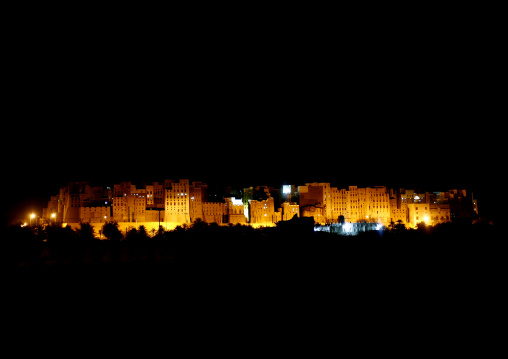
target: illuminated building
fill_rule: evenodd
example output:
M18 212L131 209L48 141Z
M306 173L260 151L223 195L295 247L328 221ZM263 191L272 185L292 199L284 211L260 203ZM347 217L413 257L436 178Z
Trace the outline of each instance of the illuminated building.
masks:
M53 221L60 222L63 220L60 218L58 218L58 214L62 212L59 211L59 196L51 196L49 202L48 200L48 205L45 209L44 207L42 213L42 218L45 218L49 220L51 218L52 220ZM53 213L56 217L52 217Z
M282 220L287 221L295 217L313 217L315 222L321 224L340 223L339 218L344 219L344 223L375 223L386 226L393 222L401 221L411 227L423 222L431 225L456 220L472 219L478 212L478 201L465 190L451 190L447 192L419 192L412 189L403 189L389 190L383 186L360 188L351 185L347 189L334 187L327 183L307 183L303 186L284 185L281 190L263 186L249 187L235 193L237 197L232 196L231 187L226 192L230 195L219 201L209 202L207 185L201 182L191 182L187 179L176 180L166 180L162 183L154 183L138 188L128 181L113 185L113 190L109 187L93 187L85 182L74 182L60 189L59 194L51 197L41 217L47 222L51 221L67 223L114 221L121 223L144 222L162 222L171 226L193 222L199 219L209 223L214 222L221 224L232 223L246 223L270 225Z
M165 194L164 185L156 182L155 182L151 185L146 185L146 189L147 207L154 208L164 208Z
M214 223L222 224L223 222L224 210L224 204L219 202L204 202L203 205L203 217L205 222L210 223Z
M252 199L249 204L250 210L250 223L263 224L276 223L276 220L274 204L274 198L270 197L264 200L256 200Z
M405 224L408 220L408 212L407 203L402 203L401 200L400 193L390 195L390 212L391 222L398 223L398 221L401 221L401 224Z
M127 221L128 217L128 202L126 197L122 196L122 197L118 196L113 198L113 220L115 220L119 222L122 222Z
M71 182L68 186L60 188L60 192L58 198L58 203L57 220L66 223L79 223L81 219L80 216L80 207L95 207L98 201L101 207L105 201L106 202L110 201L111 193L108 189L104 189L101 187L91 187L88 182ZM54 210L54 205L52 205L52 210Z
M244 212L244 207L242 199L237 199L233 197L230 198L225 198L225 203L224 205L225 211L224 211L226 218L225 222L235 224L239 223L244 225L246 222L246 218Z
M296 186L292 185L283 185L282 188L282 193L283 199L287 202L293 202L295 199L297 202L299 194L298 189Z
M338 222L338 217L343 216L346 222L351 223L366 221L380 223L387 225L390 221L391 216L390 209L389 194L386 187L381 186L362 188L355 186L349 186L347 190L331 187L329 183L309 183L304 186L299 186L300 198L300 210L303 216L307 217L313 216L316 222L321 224Z
M244 206L244 215L246 218L247 223L250 223L250 202L254 197L254 190L253 186L248 188L244 188L243 191L243 197L242 201Z
M123 182L118 185L114 185L113 210L113 218L109 219L121 222L134 222L138 221L143 222L146 220L145 215L147 204L146 189L138 189L129 182Z
M285 202L283 203L282 204L282 220L287 221L287 220L291 220L294 216L300 217L300 207L297 203L289 202Z
M390 204L389 193L385 186L376 186L373 188L367 187L365 190L365 203L363 206L365 211L362 215L362 220L364 219L367 221L379 223L386 225L390 224L391 217Z
M474 197L472 193L467 193L467 190L463 189L461 190L453 189L445 192L434 192L435 196L436 194L435 200L436 204L448 204L450 209L450 217L452 221L471 221L474 215L478 215L478 201Z
M146 189L137 189L135 193L131 193L129 204L132 205L131 217L129 218L131 222L138 221L146 221L145 217L146 207Z
M60 189L60 195L59 195L61 203L61 211L59 214L59 218L62 218L62 222L79 222L80 218L79 217L80 197L79 192L76 192L76 187L74 184Z
M165 180L166 205L165 210L165 221L176 223L190 223L198 219L211 223L214 222L219 223L223 223L224 209L224 203L218 202L207 202L207 185L200 182L194 182L190 185L188 179L182 179L177 182L172 180Z
M339 189L335 187L331 187L331 200L330 202L332 207L331 214L331 222L338 222L338 217L342 216L346 217L346 213L348 205L347 206L348 200L348 191L345 189Z
M190 218L192 222L196 221L198 219L204 220L203 207L203 203L207 201L207 185L200 182L193 182L191 186L189 186L190 202Z
M147 207L145 213L145 221L148 222L160 222L161 224L165 223L165 211L163 208Z
M430 224L435 225L439 223L443 223L448 222L452 219L451 218L450 208L448 204L432 204L430 205L431 213Z
M433 201L433 194L429 193L422 193L424 194L415 195L412 203L405 204L408 209L408 222L409 226L413 227L422 222L428 225L435 225L441 223L449 222L451 220L450 207L448 203L437 203L437 201Z
M244 215L246 218L248 223L253 223L262 224L275 223L280 216L280 214L276 214L275 209L275 201L271 194L269 186L258 186L256 187L244 188L243 195Z
M189 180L185 179L182 179L178 182L171 180L165 180L165 199L166 203L165 212L165 222L190 223L190 205L189 184Z
M104 206L84 207L80 207L80 221L83 222L96 223L111 219L111 206L108 206Z
M407 203L408 209L408 213L409 225L414 228L418 223L422 222L426 224L430 224L431 216L430 203Z
M304 186L300 186L298 187L300 203L300 212L302 217L314 217L315 222L324 224L327 221L325 203L325 196L327 192L324 185L316 183L308 183Z
M402 189L400 190L401 202L404 203L414 203L414 199L415 195L414 190L410 189Z

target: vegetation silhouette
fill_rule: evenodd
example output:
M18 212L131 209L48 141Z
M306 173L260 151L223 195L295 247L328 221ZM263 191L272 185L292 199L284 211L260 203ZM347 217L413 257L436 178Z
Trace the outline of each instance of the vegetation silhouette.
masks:
M116 221L111 221L106 223L105 223L102 228L102 232L106 238L107 239L113 242L117 242L121 240L123 236Z
M493 278L501 272L503 240L498 228L488 224L445 223L433 226L420 225L415 229L406 229L402 223L394 223L381 231L360 232L357 236L341 236L333 233L315 232L313 218L297 218L280 222L275 227L257 228L240 224L219 225L198 220L190 224L181 225L168 232L162 228L149 234L143 226L122 233L115 222L105 223L102 228L102 240L98 239L91 226L83 222L77 230L57 224L30 227L12 226L5 231L2 237L2 264L10 269L34 272L51 268L65 272L71 267L86 271L100 273L113 270L126 278L147 278L155 275L159 280L157 285L193 276L188 285L207 279L229 278L230 283L242 283L261 274L265 282L275 286L285 283L303 281L317 285L329 285L339 279L357 287L361 281L365 285L378 286L382 283L390 283L399 289L411 283L438 283L445 289L448 282L454 284L475 278ZM105 283L114 282L116 277L100 274L96 279Z

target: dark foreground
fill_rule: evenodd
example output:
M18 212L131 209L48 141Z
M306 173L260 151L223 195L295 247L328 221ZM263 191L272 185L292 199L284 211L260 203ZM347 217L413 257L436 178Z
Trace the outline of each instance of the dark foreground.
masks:
M279 291L287 287L308 288L299 295L310 295L313 290L340 290L345 287L349 292L376 291L399 291L428 288L445 291L458 286L472 284L483 286L499 278L504 260L503 242L497 228L487 225L444 225L440 227L414 230L392 230L367 232L355 237L343 237L302 227L288 228L267 228L259 231L245 226L218 227L201 225L162 234L153 238L134 236L115 241L86 240L76 237L52 237L41 240L36 236L26 236L27 232L13 231L3 238L3 272L11 277L43 284L58 284L59 288L87 288L92 292L129 289L150 291L184 289L191 291L203 288L231 291L244 288Z
M505 253L500 233L492 226L450 226L435 230L371 232L357 237L342 237L325 233L274 229L244 233L240 228L216 232L208 227L200 231L182 230L157 239L137 240L78 242L68 245L43 242L29 254L18 252L15 261L4 260L2 288L5 312L14 312L22 323L45 327L53 322L94 326L94 335L111 335L111 330L141 333L156 325L176 329L180 335L206 327L209 335L227 335L235 341L245 337L279 341L288 336L304 341L316 331L320 339L333 342L346 335L366 345L366 336L388 337L396 347L417 341L418 353L433 343L468 339L470 347L485 331L491 340L497 335L489 330L499 320L504 284ZM482 344L477 353L485 353L486 347Z

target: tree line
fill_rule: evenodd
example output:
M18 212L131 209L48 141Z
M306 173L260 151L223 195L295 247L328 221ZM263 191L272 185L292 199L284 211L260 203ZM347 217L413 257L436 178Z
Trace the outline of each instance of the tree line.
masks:
M435 226L419 225L417 229L408 229L401 223L392 223L382 230L360 233L356 236L342 236L333 233L315 232L312 219L296 219L277 223L276 227L257 228L240 224L224 226L199 220L189 225L184 224L166 232L163 227L149 231L142 224L137 228L132 227L122 234L117 222L106 222L98 235L91 223L82 223L75 231L69 226L64 227L54 223L29 227L14 226L7 228L2 236L2 262L11 267L31 267L70 264L201 262L234 261L238 262L263 260L290 262L294 263L311 260L329 263L342 262L352 263L356 260L375 263L392 262L409 262L414 259L436 258L446 256L453 258L469 255L488 255L487 251L500 245L500 237L496 228L492 225L443 223Z

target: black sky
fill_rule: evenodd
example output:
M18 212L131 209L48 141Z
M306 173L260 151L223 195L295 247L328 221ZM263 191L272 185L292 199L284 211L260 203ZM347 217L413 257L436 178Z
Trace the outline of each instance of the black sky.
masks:
M46 23L36 31L19 26L12 31L7 88L2 156L8 170L2 177L3 188L9 188L4 208L26 206L32 198L47 198L68 181L88 181L105 185L129 179L139 183L174 178L187 178L219 184L237 186L328 181L337 186L360 185L388 185L440 190L466 186L478 190L492 184L500 145L491 139L498 116L495 109L500 97L496 89L496 48L472 28L373 24L366 26L323 25L316 21L316 26L304 25L287 27L258 25L246 29L218 24L212 31L192 26L150 28L88 25L69 28Z

